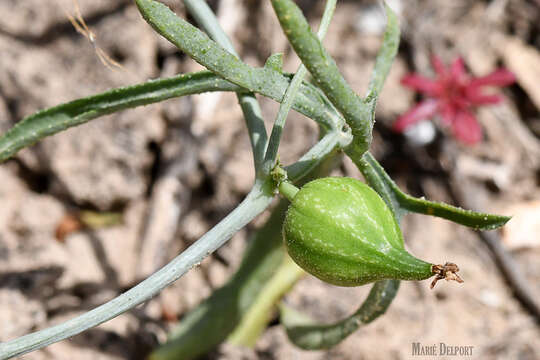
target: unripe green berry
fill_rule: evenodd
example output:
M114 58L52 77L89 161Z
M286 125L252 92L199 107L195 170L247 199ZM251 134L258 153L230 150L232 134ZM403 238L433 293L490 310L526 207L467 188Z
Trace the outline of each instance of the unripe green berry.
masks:
M309 273L328 283L341 286L357 286L384 279L421 280L436 275L440 278L446 278L439 273L447 268L423 261L413 256L404 249L402 233L392 212L378 194L367 185L355 179L340 177L328 177L314 180L308 183L296 193L287 212L283 228L284 241L289 254L296 263Z

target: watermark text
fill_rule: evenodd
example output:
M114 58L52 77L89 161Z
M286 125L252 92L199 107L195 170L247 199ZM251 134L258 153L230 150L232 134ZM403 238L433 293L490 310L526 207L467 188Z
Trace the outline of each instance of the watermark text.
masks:
M473 355L474 346L452 345L441 342L432 344L423 344L419 342L412 342L412 356L457 356L464 357Z

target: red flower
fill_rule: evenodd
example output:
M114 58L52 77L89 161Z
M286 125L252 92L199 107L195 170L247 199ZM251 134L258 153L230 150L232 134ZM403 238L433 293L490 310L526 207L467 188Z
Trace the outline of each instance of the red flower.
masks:
M421 102L404 114L399 117L393 125L394 130L401 132L411 125L421 120L429 118L438 113L441 117L443 125L451 128L453 133L456 138L467 144L474 144L480 141L482 137L482 132L481 128L472 112L472 108L476 105L495 104L503 100L500 95L484 94L481 89L485 86L507 86L515 81L515 75L506 69L499 69L484 77L475 78L466 73L463 60L460 58L456 59L450 67L445 66L437 56L432 56L432 65L436 73L436 78L432 79L416 74L409 74L402 78L401 83L426 95L427 99Z

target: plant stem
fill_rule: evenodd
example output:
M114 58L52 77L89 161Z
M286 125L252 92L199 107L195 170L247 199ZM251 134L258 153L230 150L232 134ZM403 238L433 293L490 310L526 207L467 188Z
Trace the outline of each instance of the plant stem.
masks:
M338 149L342 149L348 146L352 140L351 134L337 130L328 133L315 145L296 162L284 168L287 172L288 178L295 182L302 178L318 165L323 159Z
M335 62L324 48L319 40L312 32L307 21L296 4L290 0L272 0L272 4L285 34L296 52L317 83L329 99L341 113L352 130L354 141L350 146L353 153L360 156L368 149L371 141L372 121L369 109L347 83L341 74Z
M70 337L113 318L147 300L179 278L192 268L200 263L203 259L225 243L230 237L268 207L273 199L273 191L269 182L257 181L252 190L237 208L196 242L161 269L134 287L108 302L96 308L77 317L55 326L26 335L8 342L0 343L0 359L5 359L23 354L46 346L53 343Z
M398 51L400 39L400 33L399 22L397 16L391 8L385 3L384 4L386 17L387 22L382 45L378 52L373 70L372 71L365 100L368 104L369 102L373 108L376 100L382 90L386 78Z
M155 349L146 360L156 360L195 359L206 353L226 339L238 325L275 273L282 263L285 256L285 251L282 245L282 238L281 229L288 203L284 198L272 211L270 218L257 232L243 255L243 259L236 273L221 287L213 291L211 295L183 316L181 321L169 332L167 341Z
M265 150L267 146L268 139L260 107L253 93L247 93L238 91L237 97L242 110L247 127L252 148L256 174L258 172L263 161ZM239 58L230 40L219 24L218 20L210 8L204 0L184 0L187 9L194 17L199 24L210 36L215 41L232 54Z
M292 202L296 194L299 190L296 186L291 183L287 181L282 181L279 185L278 189L279 189L280 194L281 194L291 202Z
M137 5L145 20L159 33L196 61L221 77L253 92L259 93L280 102L289 84L288 76L270 67L254 68L244 63L211 39L204 33L179 17L162 3L152 0L136 0ZM315 104L310 97L299 94L295 102L300 112L308 111L311 118L328 128L332 128L339 119L334 110L330 110L327 106L320 107L321 98ZM307 92L315 96L321 96L318 91L305 84L308 89L302 86L302 94Z
M273 127L265 157L265 171L268 172L274 167L276 160L279 146L283 129L285 125L286 119L302 82L307 72L306 67L302 64L301 64L289 85L282 101ZM328 0L326 4L321 24L317 35L320 41L323 39L326 33L336 6L336 0Z
M240 58L228 36L226 34L221 27L215 15L212 10L204 0L183 0L186 7L189 12L200 26L206 31L211 38L232 54L238 58Z
M268 310L272 308L295 284L305 273L287 254L284 258L277 271L274 275L262 290L258 297L259 301L254 304L243 317L242 321L226 341L235 345L254 346L259 337L267 325L271 314Z

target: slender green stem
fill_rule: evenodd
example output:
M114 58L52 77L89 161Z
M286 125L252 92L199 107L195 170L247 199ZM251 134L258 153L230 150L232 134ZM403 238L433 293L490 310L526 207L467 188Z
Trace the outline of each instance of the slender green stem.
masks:
M295 196L299 190L296 186L291 183L287 181L284 181L279 184L278 188L281 195L282 195L286 198L291 202L292 202Z
M295 163L285 167L288 177L291 181L295 182L307 175L310 171L320 164L320 162L331 154L339 149L342 149L348 146L352 140L351 134L349 133L338 131L333 131L328 133L314 146Z
M272 0L272 4L285 34L296 52L319 86L344 117L347 123L351 127L354 140L350 146L352 152L360 156L368 149L371 141L372 121L369 109L351 88L341 74L335 62L324 48L319 40L312 32L307 21L300 10L292 0Z
M394 59L398 51L400 39L400 33L399 22L397 16L389 6L384 3L387 22L382 45L378 52L373 71L372 71L365 102L370 103L374 103L382 90L384 83L392 65Z
M0 359L5 359L32 351L75 335L85 330L111 319L137 305L147 300L168 285L180 277L204 258L226 242L236 231L244 226L267 207L271 202L273 195L273 190L268 182L257 180L252 190L241 204L224 219L185 251L160 270L133 288L116 298L80 316L59 325L46 329L0 344ZM297 181L318 164L325 160L331 152L339 143L338 139L344 136L333 137L333 142L328 142L324 138L306 154L298 165L294 164L295 174L289 178L293 181ZM322 142L324 146L319 146Z
M242 110L247 127L252 148L256 174L262 164L268 139L260 107L253 93L237 92L237 97ZM239 58L231 42L219 24L218 20L210 8L204 0L184 0L187 9L194 17L199 24L210 36L215 41L232 54Z
M212 292L210 296L182 317L181 322L172 329L166 342L153 351L147 360L173 360L180 359L184 360L195 359L206 353L226 339L229 334L236 328L255 301L276 272L285 257L282 238L281 229L288 203L284 198L272 211L270 218L256 233L245 252L239 268L226 284Z
M278 301L286 294L305 273L288 255L285 255L283 260L278 269L274 275L262 290L258 297L258 301L252 306L244 316L241 322L227 340L230 344L253 347L261 334L267 326L271 314L268 310L273 308Z
M273 127L265 157L265 171L269 172L275 165L282 133L286 120L288 114L292 106L294 100L307 71L305 66L301 64L289 85L282 101ZM321 42L326 33L336 6L336 0L328 0L326 4L321 23L317 36Z
M217 75L250 91L261 94L281 102L289 83L289 77L272 67L254 68L244 63L211 39L207 35L184 20L180 18L165 5L153 0L136 0L137 5L145 20L159 33L185 53ZM327 106L320 107L321 98L316 100L309 96L303 96L308 92L313 96L320 96L317 91L306 84L307 90L303 85L301 92L294 101L296 110L302 113L309 112L312 119L330 129L339 121L339 116Z
M268 207L273 199L273 190L268 182L257 181L252 190L240 205L219 223L196 242L161 269L134 287L110 301L96 308L77 317L55 326L26 335L11 341L0 344L0 359L5 359L23 354L46 346L53 343L70 337L113 318L147 300L179 278L192 268L200 263L203 259L225 243L230 237Z
M226 34L221 27L218 20L212 10L208 5L205 0L183 0L186 7L189 12L200 26L208 33L211 38L229 52L238 58L240 58L228 36Z

